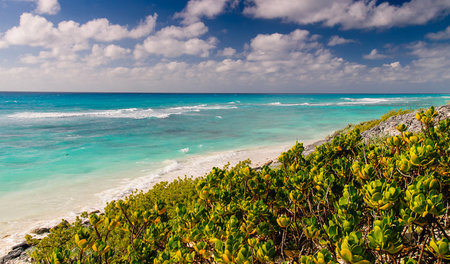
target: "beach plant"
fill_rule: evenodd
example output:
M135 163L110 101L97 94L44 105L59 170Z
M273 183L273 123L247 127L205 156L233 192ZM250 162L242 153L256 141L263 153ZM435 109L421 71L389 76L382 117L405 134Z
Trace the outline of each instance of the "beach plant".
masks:
M157 184L147 192L134 193L126 198L108 203L102 212L82 213L73 224L63 221L52 229L47 237L39 239L27 235L27 242L33 246L29 254L35 263L235 263L244 264L277 263L398 263L410 264L423 263L445 263L450 260L449 235L449 219L450 119L435 120L437 113L433 107L418 113L417 118L422 124L422 132L410 133L406 125L398 124L399 135L376 141L362 140L360 126L339 135L319 146L310 154L305 157L303 144L297 143L279 157L280 167L251 168L250 161L243 161L232 167L214 168L206 175L197 179L187 178Z

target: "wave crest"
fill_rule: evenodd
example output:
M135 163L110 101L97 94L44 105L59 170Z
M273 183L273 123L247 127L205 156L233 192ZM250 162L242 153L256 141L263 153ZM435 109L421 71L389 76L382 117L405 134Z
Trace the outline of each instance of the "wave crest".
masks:
M150 108L146 109L136 108L132 108L112 110L86 111L78 112L21 112L8 115L9 118L30 119L64 118L86 117L107 118L127 118L134 119L157 118L167 118L173 115L179 115L191 112L199 112L203 110L210 110L231 109L238 108L235 106L211 105L201 104L203 105L174 107L162 109L154 109Z

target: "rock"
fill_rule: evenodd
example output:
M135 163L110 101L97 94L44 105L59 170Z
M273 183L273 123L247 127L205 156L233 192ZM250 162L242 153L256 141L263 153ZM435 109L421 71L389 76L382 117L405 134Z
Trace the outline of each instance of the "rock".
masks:
M361 135L364 139L368 139L386 136L390 136L399 135L400 133L396 129L397 124L405 124L407 127L407 131L414 132L420 132L422 127L420 122L415 118L415 114L419 111L414 111L414 112L402 115L393 116L382 122L378 125L372 128L362 132ZM438 116L435 119L436 123L443 119L450 118L450 105L444 105L446 106L441 106L434 109L438 112Z
M327 140L321 140L317 141L304 147L303 156L305 156L305 157L312 153L315 149L317 145L318 146L321 145L329 141Z
M388 136L400 135L396 128L400 124L405 124L407 127L407 131L413 132L417 132L421 131L422 127L420 122L415 118L415 114L419 111L415 111L410 113L402 115L393 116L382 122L378 125L372 128L362 132L361 135L364 140L368 140ZM315 147L331 141L333 137L340 134L335 132L333 135L323 140L318 141L306 146L303 152L303 156L307 156L315 150ZM438 112L438 116L435 119L435 125L440 121L450 117L450 105L445 105L443 106L437 107L434 109ZM352 127L351 126L347 126L347 129Z
M0 259L0 264L15 263L29 263L29 260L27 255L26 254L26 250L31 247L25 242L20 243L20 244L13 246L11 251L6 255L1 258Z
M31 233L39 235L43 234L48 233L50 232L50 228L46 227L40 227L42 228L37 228L31 231Z
M273 162L273 160L270 160L264 164L263 167L266 166L270 166Z
M28 245L25 241L12 247L12 250L16 250L19 249L25 250L31 246L29 245Z

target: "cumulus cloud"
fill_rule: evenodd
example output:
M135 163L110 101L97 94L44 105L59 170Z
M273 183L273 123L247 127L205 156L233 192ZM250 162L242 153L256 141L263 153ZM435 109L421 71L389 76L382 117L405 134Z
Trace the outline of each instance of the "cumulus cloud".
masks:
M58 0L33 0L36 2L37 6L35 12L41 14L48 14L52 15L58 13L60 10L60 6Z
M92 51L90 55L84 59L90 66L96 66L105 64L113 60L115 60L127 57L131 52L131 50L112 44L105 46L103 46L96 44L92 47Z
M44 48L51 52L45 52L33 59L29 56L24 60L29 62L39 60L50 57L58 57L61 59L74 58L76 52L89 49L91 41L105 42L109 42L121 40L127 38L137 39L146 36L154 29L157 15L149 16L139 25L135 28L130 30L123 26L110 23L106 18L92 20L84 24L80 24L73 21L63 21L56 25L41 16L28 13L21 14L19 25L12 28L5 32L0 39L0 48L18 45Z
M185 8L182 12L174 14L176 18L182 18L184 24L190 24L198 22L203 17L212 18L218 15L223 12L227 4L233 1L227 0L190 0Z
M363 58L370 60L375 60L380 59L387 58L387 56L383 54L380 54L377 49L372 49L370 53L365 55L363 55Z
M331 37L328 43L328 46L333 46L345 44L350 43L352 43L356 41L351 39L346 39L338 36L336 35L335 35Z
M366 74L368 81L372 82L381 81L401 81L408 84L419 84L428 83L425 87L422 86L422 91L429 91L427 87L431 84L439 83L444 85L444 87L448 87L448 82L450 79L450 54L447 52L450 48L450 44L442 44L438 45L434 44L428 44L424 42L417 42L406 47L413 61L406 65L401 65L400 62L396 62L385 64L381 67L374 67Z
M400 62L399 61L395 61L397 62L393 62L388 64L383 64L383 66L390 67L395 69L396 68L400 68L401 66Z
M230 57L236 54L236 50L230 47L226 47L228 48L224 48L224 49L219 51L218 54L219 56Z
M278 36L271 34L256 36L249 44L249 54L268 49L262 43L270 39L273 44L284 47L282 56L271 55L267 59L259 60L245 58L237 59L226 58L218 61L208 59L189 63L179 60L162 60L153 65L105 66L93 70L83 62L54 61L45 63L38 67L18 67L0 68L0 78L11 90L29 87L38 91L42 89L60 91L62 86L66 89L79 91L85 87L96 87L100 90L107 87L108 91L152 91L156 92L167 91L180 92L184 91L199 92L211 91L212 87L217 91L241 92L264 91L296 92L316 90L314 91L338 91L359 92L368 87L378 87L380 92L405 91L428 91L430 84L445 90L450 80L450 55L447 51L450 47L449 43L433 44L420 42L404 47L412 59L409 63L391 62L378 67L370 67L350 62L335 56L320 44L311 45L312 40L309 34L303 38L296 38L296 33L291 33ZM109 55L113 57L129 56L128 51L122 52L115 52L116 48L110 53L105 51L107 46L99 45L98 51L105 56Z
M410 46L411 54L416 57L411 64L416 68L421 68L422 74L418 72L417 76L420 78L421 75L435 75L437 80L445 78L450 79L450 53L448 52L450 49L450 45L449 43L438 45L428 45L423 42L419 42L415 44Z
M183 27L171 26L166 27L145 39L143 43L136 45L134 53L135 59L141 59L146 58L149 54L154 54L166 57L177 57L183 55L194 55L202 57L208 57L210 50L215 48L217 40L214 38L210 38L206 40L198 38L200 36L206 33L208 29L202 22L198 22Z
M449 26L444 30L439 32L433 33L429 33L425 36L428 38L434 40L441 40L450 39L450 26Z
M227 59L217 63L215 67L217 72L224 74L231 74L233 80L241 80L249 85L263 82L262 83L282 86L302 83L327 83L327 85L331 85L337 80L346 76L348 81L358 76L360 71L366 67L355 63L348 62L340 58L335 56L327 49L317 41L317 35L312 35L306 30L297 29L288 34L275 33L271 34L260 34L256 36L249 42L246 59L239 59L235 60Z
M258 34L255 38L251 40L250 46L252 50L247 57L248 60L270 60L275 59L286 58L290 56L292 51L293 52L313 46L312 47L319 45L311 39L308 30L302 30L298 29L288 34L282 34L278 33L270 34Z
M374 0L304 0L300 1L286 0L250 0L243 12L256 18L279 19L300 24L305 24L320 23L327 26L332 26L341 25L344 29L363 28L387 28L399 26L425 24L429 21L441 15L450 13L450 1L446 0L413 0L406 2L399 6L389 4L388 2L383 2L379 3Z
M112 24L106 19L95 19L83 24L72 21L65 21L55 24L40 15L26 13L21 16L19 25L0 35L0 49L18 45L38 48L31 53L18 56L23 66L0 68L0 79L10 89L28 87L35 89L56 90L61 88L79 91L80 87L108 87L108 91L123 91L124 87L130 91L161 91L162 87L175 92L186 90L193 92L218 91L240 92L243 86L248 91L287 91L296 92L307 91L319 87L325 87L323 91L330 91L330 87L355 89L388 82L418 83L431 82L444 82L450 80L450 44L440 42L418 42L404 48L410 57L408 61L401 61L392 54L392 61L376 67L350 62L333 54L329 47L354 41L333 35L325 44L319 43L320 36L303 29L297 29L287 33L257 34L247 42L243 53L238 53L232 46L215 51L218 40L207 35L208 29L205 24L199 21L202 17L214 17L236 1L223 1L224 7L219 0L217 11L189 11L192 16L179 16L184 19L181 26L167 26L155 32L156 14L148 17L137 27L130 29L125 26ZM297 15L296 22L309 19L314 22L351 28L352 22L338 17L333 20L331 14L319 12L315 18L310 13L303 17ZM355 6L359 2L363 16L369 14L367 25L374 25L373 13L383 5L368 1L354 1L334 0L334 5L345 4ZM329 10L334 10L333 3L324 0L289 1L294 6L304 4L308 10L323 10L323 3L330 3ZM126 38L138 39L134 48L121 47L117 42ZM374 48L369 54L363 56L367 59L389 58ZM426 35L431 39L443 39L443 31ZM278 0L281 12L284 8L285 0ZM391 13L387 12L385 25L389 24ZM391 5L385 4L385 9L390 11ZM291 21L288 16L276 16ZM191 3L209 2L197 0ZM397 9L406 8L403 3ZM211 53L215 54L214 58L208 57ZM187 13L189 4L183 12ZM369 6L372 11L365 10Z

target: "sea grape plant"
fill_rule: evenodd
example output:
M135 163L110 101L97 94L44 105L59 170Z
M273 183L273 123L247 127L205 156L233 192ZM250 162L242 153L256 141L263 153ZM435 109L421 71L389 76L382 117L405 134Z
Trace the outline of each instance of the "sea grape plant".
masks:
M84 213L73 223L61 222L42 241L28 236L28 243L35 245L29 254L35 263L235 263L243 264L264 263L401 263L405 264L428 263L443 263L450 260L449 235L449 219L450 119L435 120L437 113L434 107L417 113L416 118L422 123L422 132L411 134L405 124L397 124L398 135L371 141L364 140L358 128L336 136L328 142L319 146L308 156L303 155L304 146L299 142L279 157L280 167L251 168L249 161L241 162L234 167L214 168L204 177L179 179L171 183L160 183L147 192L135 193L122 200L109 202L102 213Z

